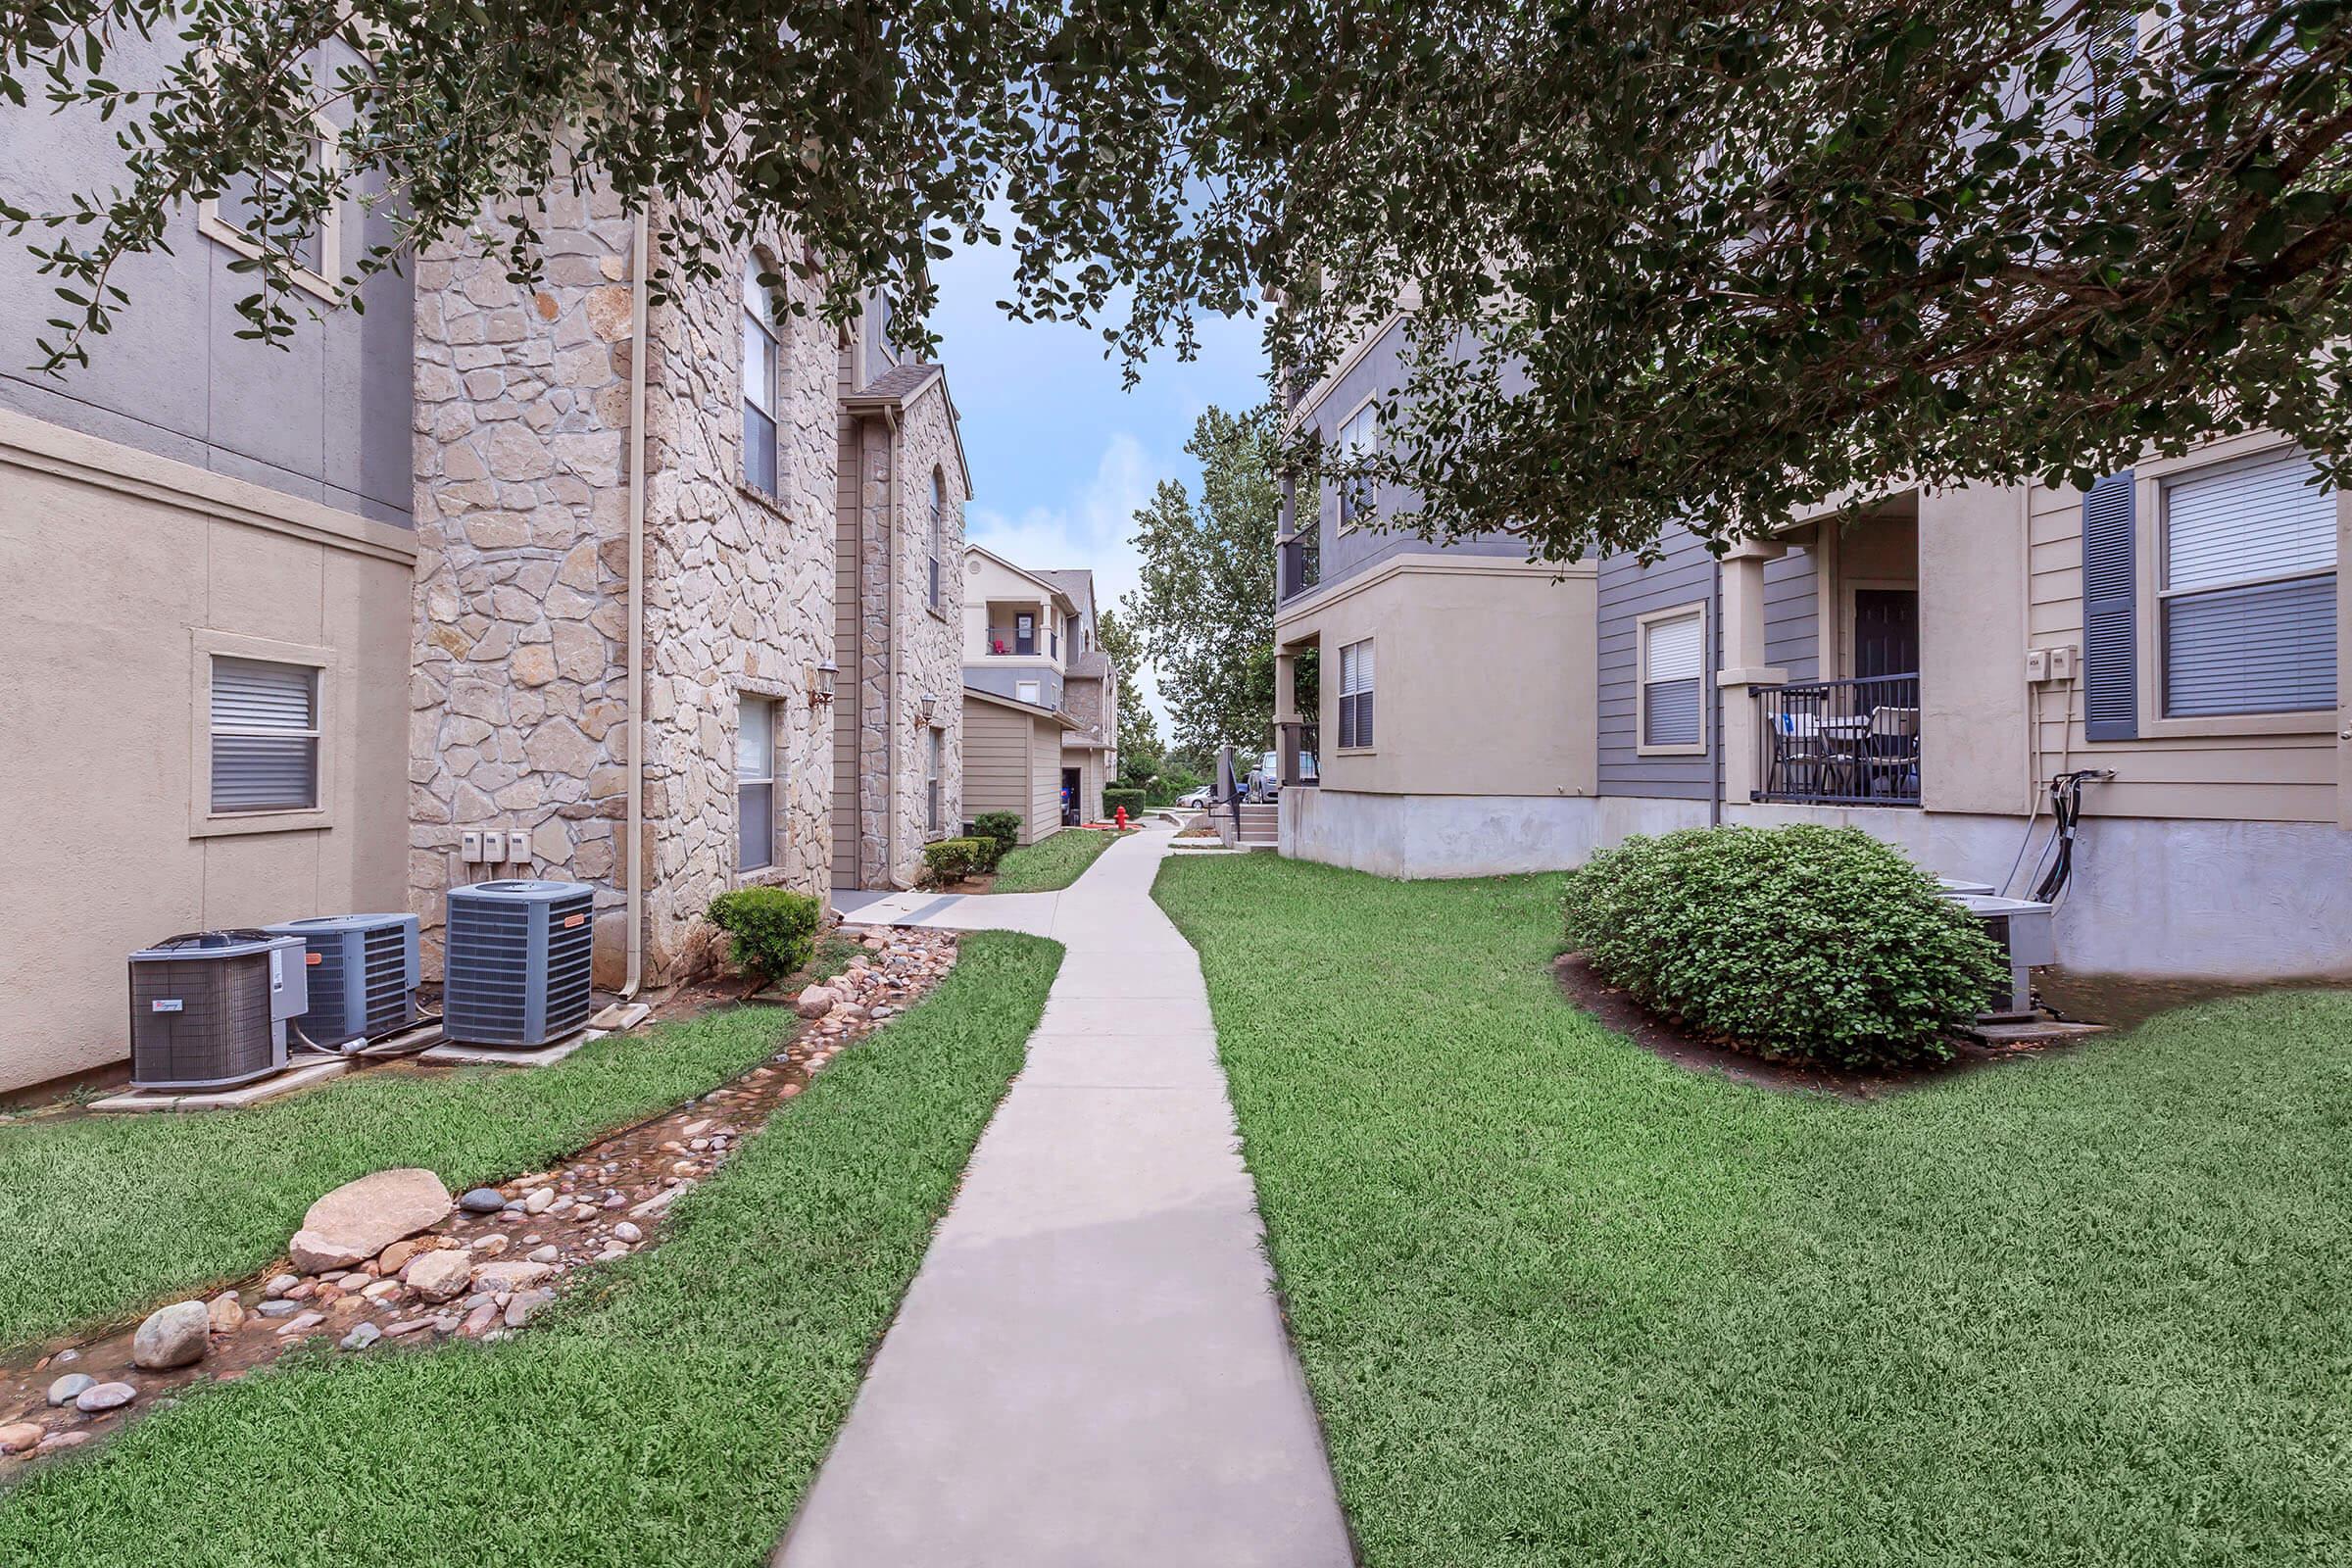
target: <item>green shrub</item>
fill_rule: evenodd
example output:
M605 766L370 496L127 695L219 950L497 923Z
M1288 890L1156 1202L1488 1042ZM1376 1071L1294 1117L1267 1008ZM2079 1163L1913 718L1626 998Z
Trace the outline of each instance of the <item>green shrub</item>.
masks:
M1018 813L1009 811L983 812L975 819L973 836L989 843L994 847L986 868L991 870L1017 845L1022 826L1022 819Z
M2006 973L1997 950L1975 920L1898 852L1857 830L1800 825L1777 828L1721 827L1636 838L1597 856L1570 876L1566 900L1567 934L1601 978L1701 1032L1723 1035L1766 1056L1852 1068L1895 1066L1951 1054L1945 1032L1982 1009Z
M809 960L823 914L823 903L815 897L773 886L752 886L721 894L708 906L708 918L729 933L729 959L739 970L771 980L780 979L802 968Z
M1125 807L1131 821L1142 814L1145 808L1146 792L1141 789L1118 787L1106 787L1103 792L1103 812L1106 819L1114 818L1119 807Z
M964 880L982 869L985 858L994 848L993 842L972 838L955 838L932 843L923 850L927 877L934 885L945 886Z

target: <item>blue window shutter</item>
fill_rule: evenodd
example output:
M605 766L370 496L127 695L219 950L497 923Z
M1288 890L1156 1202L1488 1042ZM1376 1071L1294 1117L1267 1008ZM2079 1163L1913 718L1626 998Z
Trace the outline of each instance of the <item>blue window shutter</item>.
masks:
M2131 740L2137 737L2137 653L2136 649L2135 487L2133 471L2128 469L2098 480L2083 497L2082 534L2083 561L2085 734L2089 741Z

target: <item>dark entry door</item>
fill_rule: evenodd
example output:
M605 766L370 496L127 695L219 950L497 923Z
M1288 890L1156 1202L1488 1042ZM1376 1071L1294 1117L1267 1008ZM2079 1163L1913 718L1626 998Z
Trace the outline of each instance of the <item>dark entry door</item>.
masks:
M1080 798L1081 788L1081 774L1078 768L1062 768L1061 818L1064 825L1083 825Z
M1917 673L1920 666L1918 597L1916 589L1855 589L1854 596L1853 675L1858 678Z

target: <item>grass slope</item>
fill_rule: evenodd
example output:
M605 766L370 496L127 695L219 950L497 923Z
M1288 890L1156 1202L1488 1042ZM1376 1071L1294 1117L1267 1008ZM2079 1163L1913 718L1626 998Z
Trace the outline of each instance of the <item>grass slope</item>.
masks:
M1066 890L1118 837L1110 830L1065 828L1046 839L1005 854L990 891L997 893L1021 893Z
M287 1100L231 1113L86 1117L0 1124L0 1349L25 1345L84 1324L125 1316L167 1298L247 1275L278 1254L312 1200L344 1181L389 1166L419 1165L435 1170L454 1189L540 1167L608 1129L687 1100L771 1054L795 1025L787 1013L749 1007L591 1043L559 1065L525 1071L489 1068L440 1076L371 1070ZM836 973L856 946L828 941L808 972Z
M1035 938L987 933L966 938L962 960L931 999L830 1066L716 1177L677 1206L663 1244L609 1269L511 1342L306 1359L197 1395L133 1426L90 1459L53 1464L0 1503L0 1561L245 1568L339 1561L423 1568L663 1568L762 1562L828 1446L864 1367L1041 1013L1060 949Z
M2172 1014L2122 1038L1867 1104L1787 1096L1667 1066L1562 1001L1546 969L1558 946L1555 877L1407 884L1251 856L1166 864L1157 898L1200 951L1231 1085L1296 1334L1365 1560L1377 1568L1505 1568L1586 1561L1652 1564L2324 1563L2352 1557L2352 996L2278 995Z

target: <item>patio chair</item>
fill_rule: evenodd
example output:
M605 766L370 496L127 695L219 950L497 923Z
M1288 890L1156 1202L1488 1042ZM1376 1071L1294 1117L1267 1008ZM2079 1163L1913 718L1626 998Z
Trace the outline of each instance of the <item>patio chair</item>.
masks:
M1919 792L1918 768L1921 743L1920 712L1919 708L1882 706L1871 709L1868 735L1863 760L1869 794L1915 800Z

